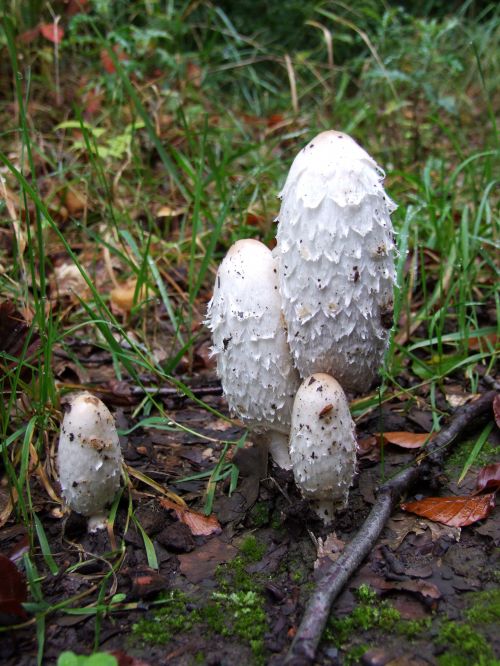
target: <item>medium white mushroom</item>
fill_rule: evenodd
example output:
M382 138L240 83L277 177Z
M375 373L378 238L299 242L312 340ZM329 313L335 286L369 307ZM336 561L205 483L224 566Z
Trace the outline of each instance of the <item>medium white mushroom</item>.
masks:
M258 240L247 239L236 242L229 250L219 267L211 300L208 306L207 324L212 333L213 351L217 361L217 371L230 409L237 414L253 429L266 433L271 453L278 465L287 469L291 467L288 451L288 438L293 400L300 381L294 368L287 342L278 287L276 264L271 251Z
M320 371L332 374L346 390L361 391L369 388L380 369L392 324L393 290L395 280L393 231L389 215L396 206L385 194L382 184L384 174L371 157L350 136L334 131L318 134L295 158L280 196L282 200L275 253L278 260L279 282L290 348L301 378Z
M62 422L58 452L58 463L59 475L63 496L71 509L89 518L88 528L91 532L106 526L106 507L114 498L120 486L120 481L122 458L119 440L113 417L103 402L87 392L75 396L70 402Z
M336 507L345 503L355 470L356 460L356 450L355 427L350 414L347 399L339 383L332 377L323 373L316 373L305 379L297 392L293 407L290 437L290 453L295 481L305 497L311 500L318 515L326 522L332 520Z

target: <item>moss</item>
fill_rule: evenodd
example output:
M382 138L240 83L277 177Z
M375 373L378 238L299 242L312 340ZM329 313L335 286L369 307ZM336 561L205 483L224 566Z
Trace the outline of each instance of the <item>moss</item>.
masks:
M269 524L270 518L270 508L268 503L260 501L256 503L252 508L250 512L249 516L251 523L254 527L263 527Z
M356 594L359 602L350 615L338 619L334 618L330 619L325 632L325 639L338 647L345 644L361 630L365 631L373 629L379 629L385 631L393 631L395 626L402 622L400 614L396 609L386 602L378 601L376 593L366 585L361 585Z
M473 623L484 625L500 622L500 589L493 589L491 590L469 594L467 598L468 603L471 604L465 614L466 618Z
M202 610L203 618L210 629L221 636L237 638L247 643L251 649L257 664L264 663L264 635L267 629L267 618L264 608L264 599L261 594L254 591L223 593L217 592L213 593L211 602Z
M240 546L240 551L247 562L257 562L261 560L266 551L266 545L258 541L254 535L249 535L242 543Z
M446 647L446 651L438 657L439 666L500 666L500 662L493 657L492 649L483 636L468 625L463 623L456 623L451 621L447 621L442 624L436 640L436 644Z
M150 617L142 619L132 626L132 634L134 638L145 644L164 644L169 642L174 636L180 632L189 631L195 623L199 621L200 617L197 610L189 607L189 599L180 591L174 590L167 593L163 600L164 605Z
M230 562L226 564L218 566L215 573L215 576L220 588L224 592L236 591L245 592L260 590L261 587L258 576L251 576L246 570L247 563L242 556L238 556Z
M453 475L459 470L463 468L469 457L470 453L476 442L475 440L467 440L462 442L455 447L452 454L448 457L445 468L447 473ZM497 447L487 440L483 445L479 454L474 462L474 467L480 467L495 461L497 457Z

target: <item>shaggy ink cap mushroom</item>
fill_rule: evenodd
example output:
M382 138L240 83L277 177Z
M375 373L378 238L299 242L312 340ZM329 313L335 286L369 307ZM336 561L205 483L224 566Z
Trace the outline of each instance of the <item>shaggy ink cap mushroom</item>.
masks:
M71 509L89 518L88 528L91 532L106 526L106 506L112 502L120 486L122 456L118 436L113 417L102 401L86 391L73 397L68 406L62 422L58 451L58 463L59 477L64 498Z
M345 393L339 383L332 377L323 373L316 373L305 379L298 390L294 401L290 437L290 454L295 481L304 496L311 501L317 513L325 523L332 520L335 508L346 503L349 489L356 469L356 450L355 427L351 417Z
M278 465L289 468L288 438L293 400L299 383L298 375L293 365L287 341L278 286L276 263L271 251L261 242L251 239L239 240L230 248L218 269L212 298L208 306L206 323L212 334L213 346L212 350L217 362L217 370L229 408L255 430L266 433L271 453Z
M327 131L320 134L301 150L293 162L281 194L282 201L277 232L277 245L274 252L278 261L279 283L290 348L301 378L316 372L331 373L346 390L363 391L370 387L380 368L387 345L389 330L392 326L393 290L395 280L393 228L389 216L396 206L385 194L382 183L384 175L373 159L350 136L334 131Z

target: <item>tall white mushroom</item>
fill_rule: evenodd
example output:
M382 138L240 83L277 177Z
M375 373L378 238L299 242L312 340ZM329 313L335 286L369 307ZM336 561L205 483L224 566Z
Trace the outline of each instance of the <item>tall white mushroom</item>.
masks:
M271 252L264 244L256 240L246 239L237 242L231 247L219 267L211 300L208 306L207 324L212 333L213 351L217 361L217 370L229 407L254 429L267 433L271 454L279 466L286 468L291 466L288 451L288 438L293 400L299 383L298 375L293 365L287 342L278 286L276 264Z
M71 509L89 518L88 528L91 532L106 526L106 505L112 502L120 486L122 456L118 436L113 417L102 401L86 391L77 395L70 401L62 423L58 451L58 461L59 477L64 498Z
M311 500L318 515L326 522L332 519L336 508L346 502L356 465L356 450L355 427L350 414L347 399L339 383L332 377L323 373L317 373L305 379L297 392L293 407L290 440L290 453L295 481L305 497Z
M346 390L361 391L370 387L381 365L392 323L393 289L395 280L393 231L389 215L396 206L385 194L382 184L384 174L371 157L350 136L334 131L318 134L295 158L280 196L282 200L275 253L278 260L279 282L290 348L301 377L317 372L331 373Z

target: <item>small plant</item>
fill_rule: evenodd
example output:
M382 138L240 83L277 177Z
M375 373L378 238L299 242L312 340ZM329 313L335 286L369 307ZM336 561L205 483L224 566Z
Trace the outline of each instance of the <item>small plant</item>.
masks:
M95 653L88 656L82 655L78 655L70 651L67 651L60 654L57 661L57 666L117 666L118 663L116 658L111 654L103 652Z
M261 560L266 551L266 545L258 541L256 537L252 534L245 539L240 546L240 551L245 559L249 562L257 562Z

